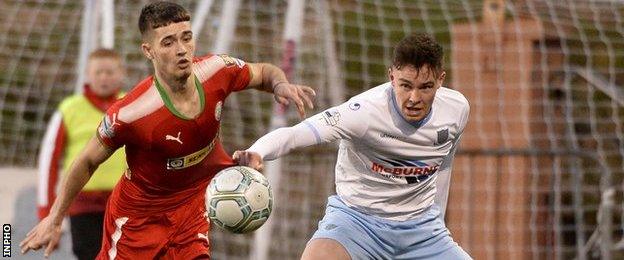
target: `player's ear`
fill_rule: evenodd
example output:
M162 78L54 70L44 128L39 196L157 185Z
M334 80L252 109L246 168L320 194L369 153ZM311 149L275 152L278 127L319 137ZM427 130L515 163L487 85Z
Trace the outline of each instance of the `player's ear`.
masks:
M152 54L151 53L151 47L149 43L142 43L141 45L141 49L143 53L148 59L152 60L153 58Z
M393 71L392 67L389 67L388 70L388 79L392 82L394 78L392 72Z
M438 78L438 82L439 82L438 86L441 86L443 83L445 79L446 73L445 71L442 71L439 76Z

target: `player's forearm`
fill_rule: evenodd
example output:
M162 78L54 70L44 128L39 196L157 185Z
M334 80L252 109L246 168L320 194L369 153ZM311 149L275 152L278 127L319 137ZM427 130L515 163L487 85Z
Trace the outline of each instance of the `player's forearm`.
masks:
M267 134L259 139L247 150L255 152L261 156L263 160L273 160L279 158L279 157L288 153L292 150L298 148L305 147L316 144L317 140L313 132L308 128L305 121L292 127L286 127L277 129Z
M274 65L266 63L260 63L260 70L261 84L260 84L254 88L271 93L275 92L273 91L279 84L288 83L288 78L287 80L285 73L281 69Z
M89 180L92 174L98 166L86 160L79 160L82 158L78 158L71 167L68 175L64 179L60 193L56 199L50 211L50 215L53 219L55 223L61 223L68 209L72 202Z
M93 173L99 165L111 156L115 149L110 149L104 145L94 136L87 144L84 149L74 161L70 168L66 178L64 179L61 191L59 195L52 206L50 215L56 223L60 223L67 211L70 205L76 196L88 181Z

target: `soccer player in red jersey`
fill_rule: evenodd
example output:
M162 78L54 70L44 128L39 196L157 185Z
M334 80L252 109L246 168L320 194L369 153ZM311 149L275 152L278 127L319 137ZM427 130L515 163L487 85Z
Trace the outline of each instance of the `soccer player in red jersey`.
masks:
M155 2L144 7L139 18L139 25L143 38L142 51L153 62L155 73L141 82L122 99L108 110L95 136L73 163L60 194L53 205L49 216L43 219L20 244L23 253L45 247L46 257L54 250L60 238L62 220L72 200L88 180L95 169L118 148L125 146L127 156L128 168L111 195L105 215L103 243L97 259L206 259L210 257L208 235L209 223L205 215L204 192L209 181L219 170L235 164L219 142L219 126L222 104L231 92L252 88L273 93L277 101L283 104L295 103L301 117L305 117L305 104L311 108L314 92L310 87L290 84L281 70L271 64L249 63L224 55L211 55L204 57L193 57L195 45L188 12L177 4L166 2Z

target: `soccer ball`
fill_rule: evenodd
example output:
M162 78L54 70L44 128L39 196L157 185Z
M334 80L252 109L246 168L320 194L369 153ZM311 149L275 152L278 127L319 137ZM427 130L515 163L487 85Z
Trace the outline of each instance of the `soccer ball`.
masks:
M261 173L249 167L241 166L235 166L221 170L211 181L206 191L206 208L211 222L226 230L236 233L247 233L255 230L262 226L269 217L271 213L273 204L272 190L268 181Z

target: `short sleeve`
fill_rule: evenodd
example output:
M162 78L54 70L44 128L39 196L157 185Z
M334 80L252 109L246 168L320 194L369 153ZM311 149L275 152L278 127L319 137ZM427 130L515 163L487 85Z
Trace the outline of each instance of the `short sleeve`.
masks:
M108 109L101 122L97 129L96 135L101 143L112 149L116 149L126 144L127 140L128 125L120 120L119 119L119 108L117 105L113 105L112 107Z
M251 79L251 72L250 68L248 64L242 60L237 58L231 57L225 54L218 55L225 64L225 67L222 69L226 76L229 80L229 84L226 84L226 92L228 93L240 91L247 87Z

